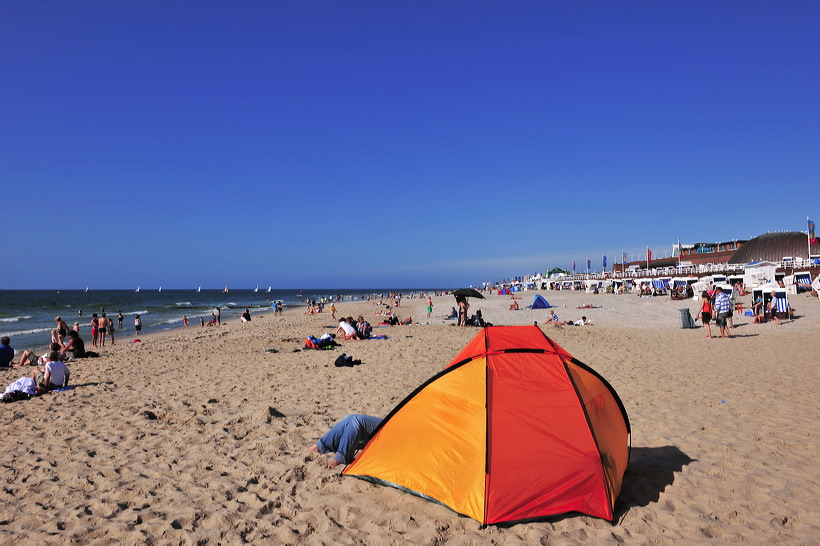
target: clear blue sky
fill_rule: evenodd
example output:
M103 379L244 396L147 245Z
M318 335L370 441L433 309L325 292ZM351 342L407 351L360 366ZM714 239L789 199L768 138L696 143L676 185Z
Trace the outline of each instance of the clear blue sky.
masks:
M723 1L663 2L466 2L106 1L6 0L0 6L0 182L3 191L1 288L83 288L272 286L281 288L463 286L592 260L600 270L601 254L642 253L648 245L658 256L679 238L686 243L750 238L770 230L806 230L806 215L820 222L817 180L820 165L820 2Z

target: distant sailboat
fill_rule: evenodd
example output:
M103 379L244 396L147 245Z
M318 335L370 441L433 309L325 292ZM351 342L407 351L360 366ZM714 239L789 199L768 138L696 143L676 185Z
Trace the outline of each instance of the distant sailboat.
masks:
M139 285L135 291L136 292L140 292L140 288Z
M87 286L84 292L88 292L89 288Z
M197 292L201 292L201 286L199 286L196 291Z
M272 288L270 285L268 289L267 288L267 293L270 293Z
M225 293L229 292L227 284L223 290L224 294Z
M162 287L159 287L158 292L161 292L162 291Z
M259 288L258 284L255 289L254 288L253 292L258 293Z

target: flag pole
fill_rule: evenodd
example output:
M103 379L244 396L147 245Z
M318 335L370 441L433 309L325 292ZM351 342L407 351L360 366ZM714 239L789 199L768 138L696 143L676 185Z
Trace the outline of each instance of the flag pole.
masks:
M807 259L811 261L811 226L809 217L807 215Z

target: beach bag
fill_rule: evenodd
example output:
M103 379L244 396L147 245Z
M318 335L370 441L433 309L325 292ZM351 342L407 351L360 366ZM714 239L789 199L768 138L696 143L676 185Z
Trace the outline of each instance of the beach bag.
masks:
M334 361L334 366L339 367L350 366L353 358L343 353Z
M306 339L305 338L304 347L307 349L317 349L319 348L319 344L315 341L313 340L316 339L311 336L310 338Z

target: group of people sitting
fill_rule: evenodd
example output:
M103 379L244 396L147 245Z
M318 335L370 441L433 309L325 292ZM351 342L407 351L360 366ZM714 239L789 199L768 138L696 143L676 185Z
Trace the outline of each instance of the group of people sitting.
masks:
M0 341L0 367L18 367L39 365L44 366L48 360L49 354L38 356L33 350L27 349L22 352L17 363L12 363L16 352L10 345L11 340L8 336L4 336ZM72 329L67 331L67 333L64 343L60 343L57 337L52 334L52 341L49 348L49 353L56 352L59 360L68 360L78 358L83 358L88 356L82 339L76 330Z
M34 387L45 391L67 386L69 382L70 372L68 368L62 360L65 354L74 354L62 348L59 342L53 342L50 346L50 351L45 355L39 357L29 350L24 351L18 363L13 365L14 350L10 345L10 339L7 335L0 339L0 367L38 365L43 367L36 367L30 375L30 379L34 380ZM14 383L19 383L23 378ZM69 339L80 339L78 337Z
M359 316L357 320L354 321L353 317L342 318L336 331L336 334L347 340L357 340L370 338L372 334L372 326L365 320L363 316Z
M778 315L776 292L772 291L770 295L770 299L768 303L764 303L764 299L762 295L755 298L751 307L754 314L753 322L758 324L767 322L769 320L773 321L777 325L781 324L781 320ZM790 307L788 315L791 315L792 310Z

